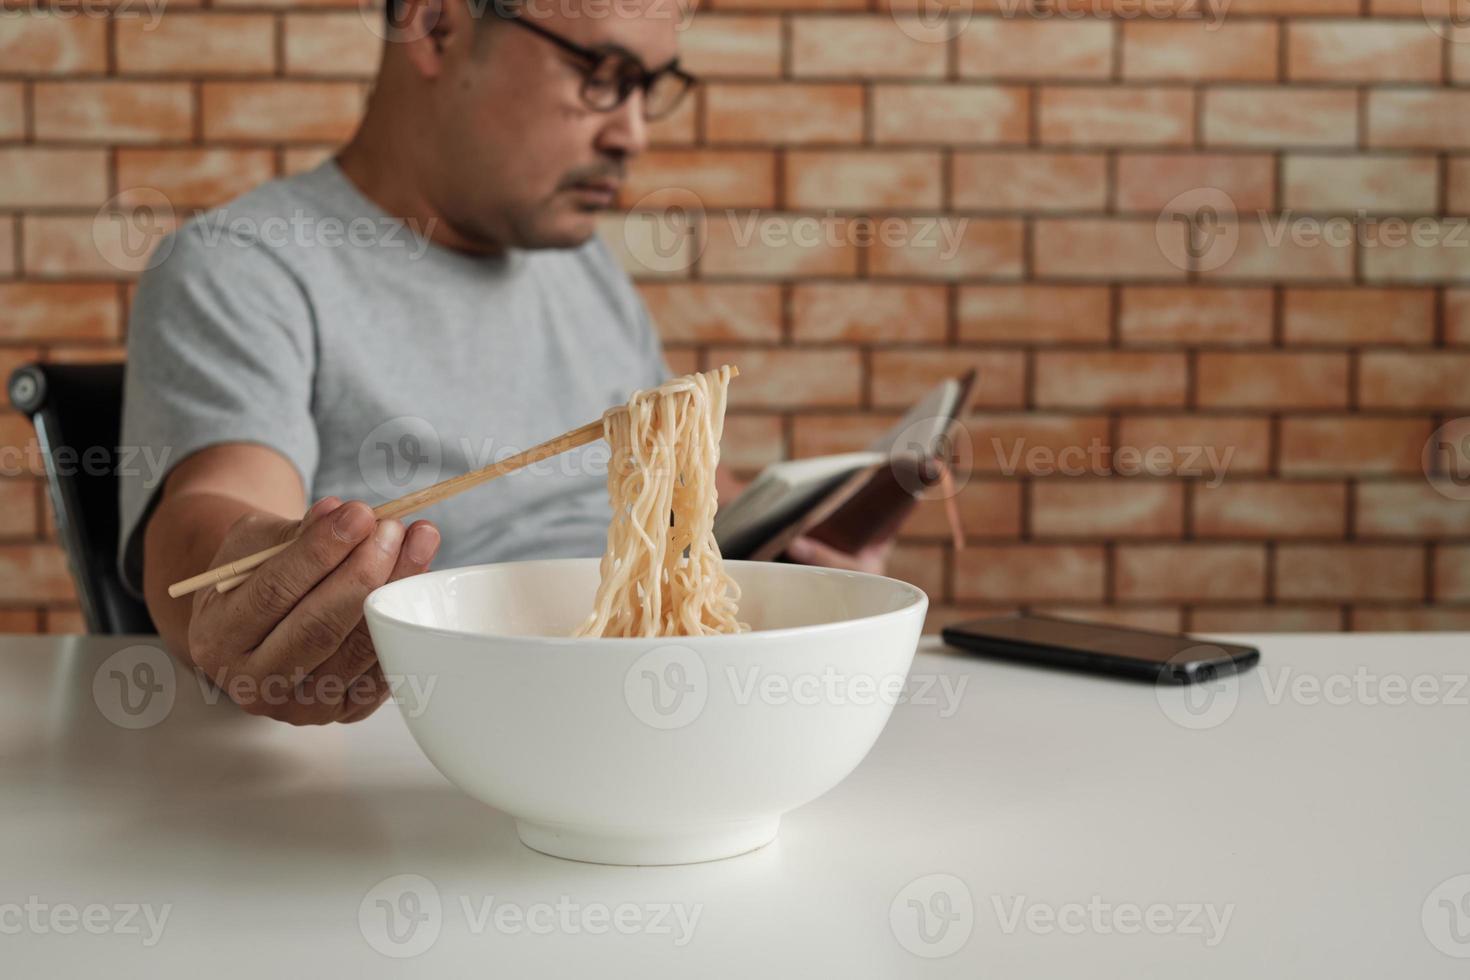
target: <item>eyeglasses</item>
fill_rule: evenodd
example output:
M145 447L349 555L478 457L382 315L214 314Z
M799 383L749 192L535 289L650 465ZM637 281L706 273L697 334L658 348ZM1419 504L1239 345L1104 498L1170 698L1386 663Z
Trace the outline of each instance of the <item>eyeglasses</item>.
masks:
M489 5L497 17L521 27L553 43L582 62L583 83L580 92L581 99L588 108L598 112L611 112L623 104L636 89L643 92L643 118L649 122L671 115L698 81L695 77L679 67L677 60L656 71L649 71L634 55L621 49L598 49L585 47L518 15L514 10L514 4L500 0Z

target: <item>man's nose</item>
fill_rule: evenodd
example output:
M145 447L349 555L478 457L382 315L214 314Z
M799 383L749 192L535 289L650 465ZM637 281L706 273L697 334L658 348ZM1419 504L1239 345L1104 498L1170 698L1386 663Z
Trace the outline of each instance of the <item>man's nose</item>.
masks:
M648 142L648 125L644 117L644 96L641 89L635 89L622 104L608 114L605 124L599 134L599 149L627 157L633 157L643 152Z

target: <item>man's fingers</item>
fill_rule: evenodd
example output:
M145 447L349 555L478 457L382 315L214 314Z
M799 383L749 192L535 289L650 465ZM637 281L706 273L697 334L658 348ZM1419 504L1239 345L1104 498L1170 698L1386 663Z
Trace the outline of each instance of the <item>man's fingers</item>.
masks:
M365 719L377 710L391 696L391 688L382 669L381 664L376 664L350 687L337 719L343 723L351 723Z
M343 683L331 685L345 697L349 686L377 663L375 650L359 604L359 616L357 622L338 650L312 672L315 678L333 677L340 678ZM418 521L407 529L396 562L386 581L391 582L414 575L426 570L439 546L440 535L435 526L427 521Z
M231 631L237 649L248 650L257 646L288 616L306 594L342 564L373 531L377 521L367 504L353 501L336 508L329 517L316 520L302 532L300 539L256 569L243 585L221 597L220 626Z
M249 658L247 669L256 676L291 671L316 672L342 645L361 618L363 601L367 594L387 581L397 562L404 537L404 527L397 520L387 520L378 524L374 533L356 547L349 557L304 595L259 644ZM303 543L314 531L314 527L303 538ZM358 673L370 664L358 666ZM335 518L322 522L330 525Z

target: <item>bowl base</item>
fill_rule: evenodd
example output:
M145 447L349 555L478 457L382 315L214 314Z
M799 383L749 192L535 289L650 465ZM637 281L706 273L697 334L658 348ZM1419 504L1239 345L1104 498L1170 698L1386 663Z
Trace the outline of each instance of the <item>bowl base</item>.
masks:
M516 821L518 837L527 847L552 856L589 863L634 866L691 864L729 858L761 848L776 838L779 827L780 816L774 816L642 835L603 828L593 828L520 820Z

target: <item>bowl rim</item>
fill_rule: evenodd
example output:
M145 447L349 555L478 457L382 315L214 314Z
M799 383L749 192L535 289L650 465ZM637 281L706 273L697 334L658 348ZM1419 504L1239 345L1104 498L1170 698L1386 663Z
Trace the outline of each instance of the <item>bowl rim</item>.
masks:
M826 632L845 630L860 624L872 625L882 621L917 614L923 616L929 604L928 594L911 583L878 574L814 566L743 560L726 560L724 564L732 566L759 566L791 569L793 574L811 574L844 579L869 579L890 582L908 593L907 601L899 608L871 615L825 623L727 634L655 636L651 637L582 637L480 632L421 624L387 612L382 607L386 593L411 587L426 578L441 578L513 565L598 562L600 558L546 558L474 564L435 570L380 586L364 598L363 609L367 618L429 634L450 638L470 638L482 640L507 640L557 646L611 648L645 646L651 642L715 645L753 638L811 637Z

